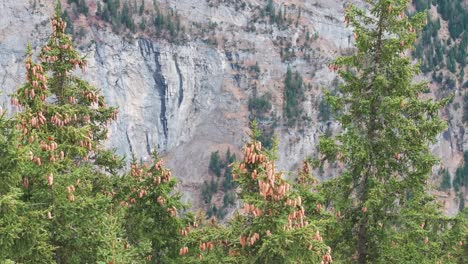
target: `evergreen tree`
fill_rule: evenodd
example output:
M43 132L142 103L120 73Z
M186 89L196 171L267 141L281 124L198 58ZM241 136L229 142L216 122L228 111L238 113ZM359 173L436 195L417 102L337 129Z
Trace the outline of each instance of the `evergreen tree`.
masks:
M211 153L210 160L209 169L218 177L222 176L221 175L221 159L218 151Z
M139 25L140 29L140 30L144 31L146 28L146 18L144 17L142 17Z
M252 135L252 140L243 149L244 157L241 162L236 164L234 170L234 178L239 186L238 198L242 200L243 208L235 214L227 226L222 226L211 220L211 224L203 228L192 230L186 240L187 246L181 249L181 254L185 263L319 263L328 264L332 263L331 249L324 244L318 222L312 221L309 215L313 212L307 212L299 191L295 187L284 180L281 172L276 172L273 160L276 158L274 152L264 150L258 140L259 133L254 124Z
M230 149L229 147L226 153L226 166L224 174L224 179L223 186L225 193L225 198L228 194L227 192L234 187L233 183L232 170L232 163L236 161L236 157L235 154L231 154Z
M287 121L288 126L293 126L301 118L303 110L301 104L304 99L304 89L303 80L301 76L297 71L293 73L291 69L288 67L284 82L284 114Z
M47 43L41 50L40 63L34 63L29 48L26 60L26 83L18 89L12 103L22 111L15 115L15 126L19 134L17 146L20 154L27 153L17 157L19 174L23 175L21 199L34 222L24 227L34 228L38 226L36 233L46 231L44 237L48 240L42 244L43 238L31 235L25 244L12 244L13 261L38 263L36 261L67 263L85 262L94 263L101 260L116 261L126 256L133 256L132 249L124 249L125 239L120 237L123 230L109 193L102 193L106 189L112 189L108 176L101 172L111 167L118 168L120 164L112 153L102 150L100 142L106 138L106 123L116 116L116 109L107 107L104 102L104 98L98 94L98 89L71 74L76 67L84 69L87 63L73 48L71 37L65 34L66 23L60 18L61 10L57 8L55 16L52 20L53 31ZM24 256L33 252L38 255ZM27 230L20 238L31 232ZM106 161L105 156L114 158ZM102 166L98 163L98 156Z
M443 169L440 174L442 175L442 181L440 187L440 189L445 191L450 190L452 185L451 186L451 182L450 171L449 173L448 169Z
M139 15L142 16L144 12L145 8L145 2L146 1L142 0L141 3L139 10Z
M456 171L455 176L453 180L453 186L456 192L460 192L459 191L463 192L463 187L467 188L468 184L468 151L464 151L464 159L462 164Z
M85 15L88 15L89 9L85 1L86 0L79 0L78 3L78 9L79 13L81 13Z
M53 256L53 248L49 241L50 236L45 225L42 222L46 213L45 209L32 206L23 200L23 198L29 186L29 177L23 177L21 172L22 160L27 158L28 154L17 148L18 144L19 132L13 128L15 124L14 120L8 120L2 112L0 107L0 200L0 259L5 262L14 261L25 263L50 263Z
M188 225L189 214L184 219L176 216L186 207L180 201L180 194L174 192L175 185L177 183L170 170L164 168L163 162L155 152L153 158L150 164L146 164L138 165L134 159L131 164L131 170L129 174L115 179L116 183L115 185L120 187L115 192L114 199L127 209L121 220L125 219L125 228L129 243L129 248L135 248L141 257L156 263L178 263L174 262L178 255L178 249L181 245L182 237L186 233L185 228L191 229Z
M271 24L272 23L276 23L277 21L277 19L274 5L273 0L268 0L267 3L265 10L265 13L269 16Z
M343 81L337 96L327 95L329 102L337 113L337 119L342 127L342 132L334 138L321 138L320 145L323 160L343 162L345 169L341 176L326 183L325 188L330 204L341 212L342 217L327 235L338 259L346 262L369 263L434 263L443 259L451 259L455 251L452 247L467 233L465 232L446 240L440 234L446 228L458 226L459 222L446 225L447 221L440 213L432 197L427 194L426 182L437 160L430 152L428 146L445 127L437 114L446 101L438 102L418 97L426 88L425 83L413 83L413 78L418 72L418 65L412 65L409 57L405 56L405 51L412 46L417 36L415 30L422 28L425 15L420 13L410 17L405 16L408 0L377 0L368 2L371 10L365 11L351 5L347 8L345 20L354 28L357 52L352 55L338 58L329 68L337 71Z
M96 15L98 16L102 16L102 5L100 1L97 1L97 8Z
M130 8L127 2L124 2L124 5L123 5L120 17L120 22L133 32L135 31L135 26L131 11L130 12Z
M468 122L468 93L465 93L464 97L463 95L463 115L462 120L464 124L467 124ZM468 82L465 82L464 86L466 86L468 83Z
M111 21L109 7L108 9L108 4L104 4L103 12L102 12L101 16L104 21L109 22Z

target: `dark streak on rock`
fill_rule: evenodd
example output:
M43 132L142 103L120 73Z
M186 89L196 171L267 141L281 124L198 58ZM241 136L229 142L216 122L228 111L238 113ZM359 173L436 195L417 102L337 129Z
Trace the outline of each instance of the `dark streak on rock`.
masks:
M166 146L168 139L168 127L166 113L167 91L167 87L164 76L161 71L160 54L159 50L155 50L152 42L146 39L139 39L139 44L141 56L146 58L151 55L154 55L155 69L153 73L153 78L155 81L155 88L158 92L161 100L161 105L160 120L163 126L163 131L165 139L164 141ZM148 68L151 69L151 68L148 64Z
M128 134L128 129L126 132L126 137L129 147L130 153L132 153L133 155L134 151L133 153L133 148L131 143L130 138Z
M145 132L146 140L146 146L148 155L151 156L151 147L149 141L149 136L148 131Z
M183 80L181 72L179 66L176 54L175 53L173 57L174 59L176 68L179 79L179 89L178 106L180 107L181 104L183 100Z

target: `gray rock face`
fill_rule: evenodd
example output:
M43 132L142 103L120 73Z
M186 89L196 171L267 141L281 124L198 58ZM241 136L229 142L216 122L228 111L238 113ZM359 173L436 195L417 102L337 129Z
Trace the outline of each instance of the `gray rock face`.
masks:
M196 206L200 206L198 196L200 184L210 179L208 168L210 153L217 150L223 153L229 148L238 154L246 138L249 117L248 100L253 93L263 94L268 92L272 95L273 115L281 117L283 105L283 79L288 66L300 72L306 83L310 83L312 87L306 94L303 106L306 115L311 121L289 129L280 120L276 131L280 139L278 167L285 170L293 170L304 157L314 154L319 135L323 134L328 126L334 128L336 124L319 122L318 116L322 90L330 87L336 76L327 70L327 63L341 53L349 51L353 44L351 31L343 25L343 6L350 2L362 5L362 1L280 1L290 14L296 14L300 8L302 13L298 27L293 26L286 29L251 21L263 6L265 1L250 0L244 1L223 1L165 0L160 2L179 12L187 28L194 22L205 24L216 21L217 27L208 34L218 40L218 45L210 45L187 33L190 41L178 45L145 36L130 39L113 33L106 27L95 28L82 17L78 21L88 32L80 47L81 52L87 55L89 67L83 77L101 89L110 105L119 106L119 119L111 127L107 146L115 148L119 154L147 159L151 150L155 148L163 154L168 165L179 179L186 198ZM0 5L0 82L1 92L0 105L11 111L8 96L24 79L23 62L28 41L35 50L44 43L50 31L48 21L53 13L53 1L39 0L1 0ZM450 118L449 129L434 146L434 151L453 174L461 159L461 152L468 147L460 111L450 108L444 115ZM299 43L305 39L306 29L314 36L310 46L312 57L309 62L300 56L289 62L282 62L278 43L286 39L294 50L302 55ZM253 77L247 69L256 63L260 66L260 72L257 78ZM461 95L457 93L455 102L462 102ZM255 31L247 30L248 24L256 27ZM333 176L328 173L320 177Z
M108 100L108 104L119 106L120 118L112 127L108 145L116 148L120 154L133 154L144 159L150 155L152 149L156 149L161 152L166 152L192 139L194 130L202 116L206 116L214 107L213 102L218 94L223 80L222 61L217 50L202 45L172 46L165 45L143 38L128 42L121 42L116 35L106 32L96 32L101 40L106 38L107 42L98 42L87 50L89 65L86 77L102 89L103 93Z
M51 31L49 24L50 17L53 13L53 4L47 3L48 1L44 1L34 9L31 1L24 1L6 0L0 2L0 90L0 105L5 109L12 110L9 104L8 95L12 93L24 80L25 73L23 65L27 44L30 43L33 48L37 48L41 44L45 42Z

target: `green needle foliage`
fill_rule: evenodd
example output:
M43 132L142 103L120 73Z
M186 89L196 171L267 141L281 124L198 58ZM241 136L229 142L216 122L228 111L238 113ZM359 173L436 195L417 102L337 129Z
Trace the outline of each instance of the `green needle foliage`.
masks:
M22 162L27 156L21 149L17 148L18 144L18 133L14 128L15 120L7 119L4 113L0 113L0 205L0 260L5 261L17 261L23 263L29 263L35 261L35 263L51 263L53 247L48 243L49 237L46 227L41 223L46 213L44 209L29 204L23 200L22 181L20 166Z
M26 62L26 81L12 97L12 103L20 111L10 120L0 114L0 174L2 182L0 186L0 259L23 263L170 263L176 261L184 228L190 217L178 218L177 213L185 208L180 201L180 195L173 193L176 183L170 171L164 168L160 159L154 154L154 164L140 166L132 162L131 171L121 176L116 173L123 170L123 160L113 153L102 148L102 142L107 136L107 124L117 116L117 110L106 105L97 88L72 74L78 66L84 71L86 62L73 47L71 37L65 34L66 24L60 17L61 11L59 5L51 22L53 31L47 43L41 50L39 63L33 62L31 50L28 46Z
M56 14L51 21L53 29L51 36L39 55L40 63L33 62L31 49L28 48L26 63L26 81L12 98L12 103L20 110L11 121L0 115L1 178L0 197L0 239L1 259L24 263L140 263L144 262L163 263L173 262L177 257L183 230L189 218L179 218L176 213L185 208L178 195L173 193L176 183L169 170L163 168L161 160L155 155L153 165L140 165L132 162L130 173L120 176L116 173L123 169L123 160L113 153L102 148L102 142L107 136L107 123L116 118L117 110L106 105L98 90L85 81L73 75L73 71L78 67L84 70L87 62L73 48L71 37L65 34L66 23L60 18L61 10L57 7Z
M235 182L239 185L238 196L243 204L243 208L235 214L226 226L219 225L213 219L208 226L193 230L188 235L185 247L181 248L180 254L184 256L184 261L190 263L321 263L327 264L331 262L331 249L325 245L320 234L321 228L320 222L314 220L321 212L320 207L318 211L306 212L301 195L309 190L297 188L284 180L281 172L276 172L273 160L275 159L274 151L265 150L258 139L260 135L254 124L251 142L247 143L243 150L244 157L242 161L234 165L233 175ZM314 199L309 195L307 199Z
M149 165L145 164L139 165L134 160L131 165L131 170L129 174L117 179L119 189L115 191L115 195L114 199L126 208L124 216L126 233L130 242L128 247L138 249L140 255L150 262L161 263L175 263L178 256L178 250L181 246L183 236L185 228L192 219L191 215L187 215L182 218L176 216L181 211L187 207L180 202L180 194L174 193L174 189L177 183L170 170L164 168L162 161L155 152L153 155L153 162Z
M117 168L121 167L115 156L107 163L103 157L110 157L101 148L101 142L107 136L106 124L117 116L116 109L107 107L97 89L72 74L76 67L85 68L86 62L73 48L71 37L65 34L66 23L60 18L61 10L57 8L56 15L51 21L53 31L47 43L41 50L39 57L40 63L33 62L29 47L25 64L26 72L26 81L17 91L11 102L21 111L16 114L14 122L15 131L5 130L16 136L10 140L18 150L11 160L15 162L14 166L3 167L6 176L21 175L15 177L17 182L16 186L21 188L21 201L16 208L23 208L33 216L29 219L42 233L41 237L36 238L38 232L27 237L28 241L22 241L22 235L11 247L11 260L32 263L45 262L71 263L84 262L93 263L105 259L111 259L124 251L123 238L113 244L122 244L111 249L109 241L116 241L119 234L112 231L120 226L120 222L114 221L112 197L102 191L110 186L109 176L103 173L107 167ZM98 155L103 166L98 168L94 160ZM33 226L29 224L30 229L34 230ZM23 212L18 211L20 217Z
M329 68L337 71L343 82L338 89L338 96L327 95L327 100L337 113L337 120L341 123L342 132L335 137L321 139L319 148L322 155L322 160L337 161L345 164L345 170L341 176L325 184L325 189L330 203L340 212L342 217L326 236L335 252L335 256L344 262L371 263L433 263L444 258L449 263L455 263L453 246L465 235L467 230L446 240L440 234L461 224L458 219L447 219L442 216L433 198L427 194L426 182L437 160L430 152L428 147L445 128L445 123L438 116L440 108L448 101L437 102L420 96L426 88L426 83L414 83L413 78L419 71L419 66L411 64L411 58L406 55L406 51L413 46L417 36L416 31L424 25L425 14L418 14L407 18L405 14L409 0L367 0L368 12L351 5L347 7L345 20L354 30L357 52L353 55L337 58Z

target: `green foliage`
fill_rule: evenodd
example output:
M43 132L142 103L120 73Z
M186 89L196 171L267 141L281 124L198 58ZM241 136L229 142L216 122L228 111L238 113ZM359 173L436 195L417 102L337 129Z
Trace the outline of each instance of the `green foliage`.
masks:
M323 263L331 263L330 249L323 243L318 222L313 221L313 217L320 214L320 210L315 212L306 212L302 202L299 190L285 181L281 173L276 172L272 158L276 155L261 148L261 144L256 139L260 131L252 131L252 140L244 147L244 157L243 161L235 165L234 173L236 181L239 185L238 195L244 206L243 210L236 213L226 226L219 225L214 221L190 232L186 241L186 250L181 252L184 263L319 263L322 259L327 261ZM309 188L305 187L301 191L309 192Z
M258 62L255 62L257 63L249 68L254 72L258 74L259 72L260 74L260 68Z
M140 22L139 26L140 30L143 30L143 32L146 28L146 18L143 17Z
M458 46L458 50L456 52L456 61L460 64L462 69L466 66L467 60L468 42L468 34L463 34L462 38Z
M275 5L273 0L267 0L267 2L265 8L261 10L261 14L259 14L263 17L268 17L269 21L271 24L275 24L279 27L285 28L289 25L293 25L293 20L290 16L288 19L287 13L286 6L284 6L284 10L280 5L276 10ZM296 23L295 21L296 26L298 25L298 21L301 15L301 9L299 9L297 16Z
M156 16L154 19L153 23L155 27L156 31L158 35L162 35L165 33L169 33L169 35L173 38L175 38L179 33L183 31L181 24L180 17L176 12L172 12L167 14L164 14L160 9L156 9Z
M291 43L287 43L286 47L281 47L280 51L280 55L283 62L291 62L295 57L296 59L295 47L293 47Z
M14 120L8 120L0 109L0 179L2 183L0 186L0 259L5 261L9 260L27 263L50 263L53 255L53 248L48 242L50 234L47 231L47 227L44 223L46 212L40 208L36 208L23 200L24 192L19 182L24 182L24 186L30 183L22 177L21 169L22 159L26 158L26 153L16 148L18 141L18 134L14 127Z
M72 35L74 34L74 27L73 23L70 18L67 11L65 10L61 16L61 17L66 23L66 28L65 33Z
M135 32L135 24L129 6L127 2L124 2L120 16L120 23L133 32Z
M450 171L449 173L448 169L444 169L439 173L442 177L442 181L440 185L440 189L445 191L450 190L452 186L451 184L451 180Z
M236 200L236 197L234 192L226 192L223 198L223 207L228 207L234 205Z
M431 18L430 13L427 12L428 24L424 27L420 40L416 45L413 55L422 60L421 69L424 73L442 69L446 66L453 73L457 73L457 63L460 63L460 72L466 64L466 58L468 35L463 33L468 21L468 9L463 5L461 0L448 1L440 0L435 1L421 0L413 0L418 11L423 11L430 8L431 4L437 6L437 9L442 18L447 21L450 35L446 46L438 36L438 32L441 27L440 19L435 20Z
M466 94L463 97L463 116L462 120L464 123L468 123L468 93L464 93Z
M145 2L146 1L142 0L141 3L139 10L139 15L142 16L144 12L145 8Z
M218 188L216 181L212 178L210 182L211 183L209 183L205 181L202 186L201 191L203 201L207 204L210 204L211 202L212 196L217 192Z
M321 137L319 148L324 161L341 163L345 166L341 176L325 183L323 187L328 203L341 212L342 218L334 225L329 226L328 242L335 250L335 258L342 262L372 263L434 263L455 253L452 248L461 236L457 233L455 238L450 238L451 227L449 222L454 220L444 218L433 199L426 191L426 181L437 161L427 147L445 129L445 123L438 117L439 110L447 101L438 102L420 98L421 93L426 89L425 83L414 83L413 79L419 72L418 65L412 65L410 58L404 55L406 50L411 48L417 36L415 30L421 29L426 16L422 13L409 17L404 16L408 1L393 0L369 1L369 12L351 5L347 8L345 19L354 29L357 50L355 54L338 58L330 65L330 69L337 70L344 83L338 87L337 95L327 95L327 100L335 112L343 131L335 137ZM422 222L426 223L422 231L419 226ZM440 248L441 243L448 246Z
M433 20L428 13L427 18L428 22L425 26L421 36L420 41L416 44L415 49L413 53L414 56L422 60L421 69L425 73L443 67L444 61L444 54L446 48L443 43L438 36L438 32L441 26L440 19Z
M458 193L459 207L459 212L462 212L465 208L465 197L464 192L460 192Z
M270 112L272 108L271 99L271 94L267 93L259 97L252 97L249 99L248 106L250 112L257 118L263 118Z
M222 166L221 159L218 151L211 153L209 167L210 171L214 173L217 177L220 177L221 175L221 168Z
M413 0L413 4L415 5L417 11L420 12L425 11L430 8L432 0Z
M271 18L269 19L274 22L275 20L276 14L274 5L272 0L268 0L265 9L265 15L267 15Z
M97 1L97 6L96 15L98 16L102 16L102 5L100 1Z
M457 168L454 179L453 180L453 186L456 192L459 192L463 187L467 187L468 185L468 151L464 151L464 159L463 163L461 167Z
M326 100L322 100L320 101L319 110L319 117L320 121L325 122L330 120L331 114L330 106L327 104Z
M456 54L456 50L455 47L451 49L450 49L447 55L447 67L452 73L456 73L456 62L455 58Z
M258 122L259 128L262 132L259 139L262 143L264 147L268 148L272 147L275 125L276 127L276 123L275 119L271 113L272 112L271 93L267 93L260 96L254 96L249 99L248 105L250 113L249 120Z
M454 218L441 216L439 208L426 192L425 183L436 161L427 148L444 127L437 111L445 104L420 98L426 85L412 82L419 68L403 55L417 36L411 29L420 29L424 15L416 15L410 18L402 17L407 2L400 0L382 0L371 4L371 15L352 6L347 9L347 20L352 24L357 36L357 53L336 60L330 69L338 69L343 82L336 95L326 94L327 104L335 111L343 132L333 138L329 136L320 139L321 158L331 163L338 161L343 167L343 175L319 186L311 175L309 162L304 162L294 183L289 183L275 167L278 145L270 134L268 148L259 124L252 122L251 140L243 149L243 159L236 163L236 157L228 148L223 161L218 151L212 153L209 167L217 176L202 185L202 195L209 208L207 215L213 217L207 222L204 215L194 215L185 212L186 206L180 201L181 195L175 191L177 183L156 152L148 163L137 163L134 157L129 172L125 172L124 159L103 148L102 143L107 138L107 124L117 116L117 109L107 106L98 89L74 74L76 68L86 69L86 61L73 47L71 37L65 34L67 13L58 9L52 21L53 32L34 63L30 47L26 57L26 81L12 97L12 103L19 111L9 119L0 111L0 258L3 263L318 263L331 264L331 251L338 262L383 263L463 263L466 253L467 211L464 207L464 191L468 183L468 152L464 152L464 162L455 175L453 185L460 201L460 214ZM294 125L302 115L301 105L304 95L302 77L288 69L285 80L285 117ZM136 3L107 0L102 7L98 1L98 14L117 26L132 27L132 15L138 11ZM267 95L249 99L249 110L257 117L267 116L273 108ZM160 22L172 36L180 30L177 13L171 12L174 23L168 22L161 12ZM216 222L215 216L222 219L238 197L243 208L223 225ZM222 205L210 203L218 189L224 192ZM461 64L459 49L450 49L451 62ZM286 20L284 9L275 14L272 0L266 6L279 19ZM450 189L450 176L445 169L441 189ZM87 3L82 0L69 0L75 6ZM452 79L445 76L445 85L451 85Z
M292 126L296 125L297 121L301 119L303 113L302 104L304 97L304 88L303 81L301 75L297 71L293 73L291 69L288 68L284 82L285 87L284 88L284 113L286 121L288 126Z
M231 154L230 149L228 148L225 159L226 161L225 163L226 165L224 173L224 178L223 187L226 192L229 190L233 189L234 186L232 174L232 163L236 161L236 157L235 154Z
M76 5L76 9L75 9L78 14L81 14L88 15L89 9L87 4L85 0L68 0L69 5L70 4L74 4Z
M142 0L140 5L138 8L135 0L132 5L132 1L127 0L123 1L117 0L105 0L103 7L99 1L98 4L98 10L96 14L105 21L110 23L114 31L119 32L128 28L131 32L135 33L137 30L154 32L147 25L149 19L149 23L154 25L155 32L158 36L165 37L170 40L177 40L180 36L180 35L184 30L181 24L180 16L175 11L167 12L167 14L160 9L156 2L154 2L152 7L156 13L155 17L145 15L150 11L145 12L145 1Z
M12 104L23 110L16 114L13 123L18 132L12 142L17 141L18 155L12 159L16 165L7 168L6 174L19 173L23 178L17 179L16 188L21 187L21 198L10 212L15 212L18 217L27 217L27 221L17 221L30 230L21 231L7 252L14 252L10 259L21 262L35 262L40 259L48 263L52 261L52 255L56 260L71 263L80 261L89 262L96 262L103 257L102 252L111 251L117 256L124 250L113 250L105 248L114 237L109 237L110 229L115 228L111 223L112 218L111 209L113 205L109 197L101 193L108 180L108 176L99 172L89 157L101 152L100 142L106 138L106 123L116 116L116 109L107 107L95 87L70 74L77 67L84 69L86 63L73 48L71 38L65 34L65 24L60 16L62 10L58 9L52 21L53 33L39 55L40 63L34 63L29 47L25 64L27 77L25 82L17 91L12 100Z
M107 123L116 118L117 110L106 105L97 88L72 74L77 67L84 69L87 62L74 50L70 35L65 35L65 23L60 17L61 11L58 7L52 22L53 33L39 55L40 63L34 63L29 46L25 63L26 71L26 81L13 95L12 104L20 110L11 121L0 115L0 176L3 183L0 187L0 259L22 263L124 263L135 262L140 263L153 259L157 262L167 263L176 259L182 235L180 230L185 227L190 215L183 218L177 217L177 213L185 208L180 201L180 195L174 193L176 182L155 154L155 164L138 166L134 162L130 173L120 176L116 173L123 170L123 160L111 151L104 150L101 143L107 136Z
M178 253L175 249L181 246L181 241L182 237L179 230L185 227L186 219L177 217L177 213L187 208L180 201L180 194L174 193L174 189L177 182L172 176L171 171L163 167L163 163L155 152L152 163L148 165L147 164L139 165L134 160L131 165L131 170L129 174L115 179L119 188L114 196L114 200L126 208L124 216L125 222L125 230L131 248L134 247L142 251L137 253L142 257L150 258L163 263L169 263L175 259Z
M464 33L467 25L468 25L468 10L464 4L463 5L463 0L452 0L454 1L437 0L437 10L441 15L449 24L449 29L450 35L453 39L457 39L460 35Z
M235 200L235 195L232 190L235 186L234 181L233 183L232 166L233 162L235 162L236 158L235 154L231 154L229 147L226 152L224 162L221 158L218 151L211 153L210 170L214 172L216 171L219 172L219 176L215 173L219 177L224 174L222 181L222 189L218 184L213 177L210 182L204 182L201 189L202 199L205 204L208 204L207 217L215 216L220 219L224 218L227 212L228 207L234 204ZM211 203L213 195L219 191L224 191L223 204L221 207L215 205Z

